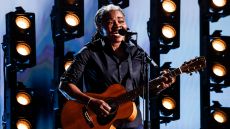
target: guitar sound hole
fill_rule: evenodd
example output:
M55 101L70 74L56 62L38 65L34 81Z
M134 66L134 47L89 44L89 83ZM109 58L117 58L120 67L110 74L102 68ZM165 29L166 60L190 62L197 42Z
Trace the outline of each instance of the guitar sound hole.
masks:
M116 114L118 106L116 103L110 102L108 101L107 103L109 104L111 108L110 113L111 114Z
M105 101L110 105L111 108L110 113L109 115L105 117L101 116L97 116L97 120L100 125L105 125L111 122L115 116L117 112L118 105L115 103L114 104L111 100L107 100L109 101Z

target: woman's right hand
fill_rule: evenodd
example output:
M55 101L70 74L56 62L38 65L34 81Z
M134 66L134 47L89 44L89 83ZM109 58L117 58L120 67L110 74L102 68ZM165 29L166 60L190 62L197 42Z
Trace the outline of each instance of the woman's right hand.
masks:
M105 117L109 115L111 108L104 100L93 98L92 97L88 104L88 108L89 108L95 112L98 116L102 116Z

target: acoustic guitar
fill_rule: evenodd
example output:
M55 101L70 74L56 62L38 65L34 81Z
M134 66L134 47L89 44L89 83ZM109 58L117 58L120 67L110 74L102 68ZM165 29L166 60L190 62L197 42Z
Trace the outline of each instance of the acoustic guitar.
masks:
M97 116L90 108L86 108L86 106L85 105L72 100L67 101L63 108L61 115L61 122L63 129L115 129L114 123L120 120L129 120L131 121L135 119L136 115L136 107L132 101L133 100L143 93L143 90L147 89L146 88L145 86L140 86L137 88L131 91L127 92L124 87L119 84L114 84L110 86L109 86L107 90L101 94L87 93L86 94L92 97L96 98L101 99L107 102L111 107L112 108L109 115L105 117L101 116ZM205 57L200 56L187 62L186 62L178 68L174 69L168 73L173 77L177 76L183 73L187 73L196 72L206 67L206 62ZM150 94L158 94L165 89L165 88L160 85L162 83L162 79L159 77L155 79L154 79L149 82L149 86Z

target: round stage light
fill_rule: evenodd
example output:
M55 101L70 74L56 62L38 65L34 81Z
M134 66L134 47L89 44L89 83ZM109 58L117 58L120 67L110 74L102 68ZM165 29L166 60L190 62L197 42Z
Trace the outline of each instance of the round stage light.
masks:
M228 0L212 0L213 5L217 7L224 7L226 5L227 1Z
M213 117L218 123L225 123L227 120L227 114L224 112L220 110L216 110L215 112L214 110Z
M24 92L18 92L16 96L16 99L19 104L24 105L29 105L31 102L31 97L28 93Z
M217 51L222 52L226 50L227 48L226 42L221 39L214 39L213 41L212 39L212 43L211 41L213 49Z
M176 8L176 4L171 0L165 0L162 2L162 6L165 11L169 13L175 12Z
M162 103L163 107L169 110L175 109L176 105L176 103L174 99L170 97L165 97L162 99Z
M70 61L66 61L64 66L65 70L67 70L73 62L72 60L68 60Z
M176 31L173 26L169 25L164 25L162 28L162 32L163 36L170 39L175 37L176 35Z
M220 64L214 64L212 68L214 74L217 76L221 77L226 75L227 74L227 70L226 67Z
M27 29L31 26L31 22L30 21L27 17L23 16L18 16L15 20L17 26L22 29Z
M16 124L17 128L18 129L32 129L31 123L27 120L25 119L19 119Z
M20 55L25 56L29 55L31 53L31 49L29 45L27 43L21 42L17 44L16 49L17 51Z
M80 18L75 14L71 13L67 13L65 17L65 19L66 23L70 26L75 27L80 24Z

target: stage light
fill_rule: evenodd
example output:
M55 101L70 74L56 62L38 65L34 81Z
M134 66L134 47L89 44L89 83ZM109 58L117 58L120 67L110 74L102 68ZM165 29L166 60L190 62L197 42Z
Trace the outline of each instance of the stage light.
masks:
M226 36L221 36L221 32L220 30L216 30L211 36L210 34L210 42L208 45L208 51L207 49L208 55L207 59L209 66L208 64L209 75L210 79L215 83L219 83L218 84L222 83L227 85L227 83L226 78L227 80L230 76L229 71L230 69L230 65L228 59L230 58L229 45L230 44L226 44L230 41L230 37Z
M101 7L109 4L113 4L119 6L121 6L119 7L123 9L129 6L129 0L98 0L98 8L102 8Z
M32 103L32 99L34 95L34 91L32 89L28 88L21 82L17 82L17 86L15 90L15 96L16 102L22 106L28 106Z
M227 78L229 78L229 66L227 66L227 64L223 62L220 62L218 63L215 62L211 64L211 67L212 71L210 73L210 78L213 82L212 83L217 84L224 83L222 84L228 85L226 81ZM210 82L211 84L211 81Z
M66 71L73 62L74 58L74 52L70 51L69 52L68 51L64 57L64 67Z
M32 99L30 95L27 93L23 91L21 91L17 93L16 98L17 102L22 105L29 105L31 103L31 99Z
M225 17L229 15L230 15L230 1L228 0L208 0L209 4L209 14L207 16L209 17L209 21L213 22L217 22L220 18Z
M35 29L35 14L33 13L25 12L23 8L21 7L16 7L16 11L15 12L11 12L6 14L6 34L3 38L4 42L3 43L3 47L6 54L6 64L9 65L13 66L18 69L23 69L31 67L35 65L36 63L36 50Z
M84 0L55 0L55 4L53 7L51 14L51 22L53 37L55 39L57 39L61 41L67 41L75 38L79 38L83 36L84 34Z
M215 75L221 77L225 76L227 73L226 67L220 64L215 64L214 66L213 64L212 70Z
M19 119L16 124L17 129L32 129L31 123L27 120L25 119Z
M65 70L67 70L69 68L73 61L66 61L64 68L65 66Z
M64 16L65 21L64 28L64 34L67 35L76 35L76 38L78 38L84 35L83 34L83 33L79 31L83 31L80 29L82 29L85 27L81 28L82 27L82 23L80 22L84 22L82 20L82 18L80 18L79 14L74 13L76 12L70 11L66 11L65 14L65 18ZM71 37L70 39L72 39Z
M230 42L230 36L221 36L221 34L217 35L219 36L213 35L211 35L210 38L210 46L209 44L210 53L213 55L222 55L222 57L224 56L228 56L229 54L229 48L230 50L228 42ZM220 30L219 34L221 32Z
M223 9L226 5L228 1L226 0L211 0L211 8L213 11L217 11L217 12Z
M22 29L27 29L31 26L31 22L30 21L27 17L23 16L18 16L15 21L17 26Z
M23 56L27 56L31 53L31 49L29 45L27 43L21 42L23 43L19 42L16 46L16 50L19 54Z
M168 26L167 24L163 26L162 29L162 33L165 38L170 39L174 38L176 35L176 31L173 26L169 25Z
M207 67L204 71L200 73L200 99L201 97L200 103L201 115L200 113L201 119L201 129L229 129L229 125L228 127L222 126L225 124L218 122L223 122L227 119L224 117L224 113L222 112L224 108L219 106L210 106L211 96L211 92L215 91L214 92L219 94L224 93L222 89L230 86L230 76L229 72L230 68L230 64L229 60L230 56L229 47L230 37L221 35L222 30L216 30L210 35L211 22L218 22L219 19L229 15L230 13L230 4L229 0L199 0L200 10L200 54L206 57L207 61Z
M230 128L230 124L229 120L230 116L230 108L228 107L222 107L222 105L217 101L213 101L214 104L210 107L210 111L209 120L208 118L209 122L208 126L209 128L218 129L228 129Z
M227 117L228 117L226 113L220 110L217 110L212 113L213 114L213 118L219 123L225 123L227 121Z
M180 76L177 76L176 78L176 82L171 85L171 86L160 93L158 102L160 114L160 117L161 123L167 123L174 120L178 120L180 117Z
M172 13L176 11L176 4L171 0L163 0L162 5L163 9L168 13Z
M29 88L21 82L17 82L16 86L12 92L13 93L12 100L12 109L11 111L13 115L12 118L11 124L13 128L16 127L22 129L31 129L35 127L35 116L36 118L35 111L35 97L34 90L30 88Z
M222 7L226 5L227 1L228 0L212 0L213 4L218 7Z
M164 94L162 98L161 96L160 111L162 115L160 116L163 117L171 117L171 120L175 120L176 116L175 118L175 113L178 112L178 109L176 109L179 103L177 105L178 99L176 101L176 97L178 97L173 95L167 94L165 96Z
M162 103L163 107L169 110L175 109L176 105L176 103L174 99L170 97L165 97L162 99Z
M227 45L225 41L219 38L215 39L214 39L211 41L213 49L219 52L222 52L226 50L227 49Z
M79 17L73 13L69 13L65 15L65 19L66 23L70 26L75 27L78 25L79 25L80 21L81 22Z
M158 23L160 27L159 29L161 29L160 32L161 32L159 36L159 41L161 45L162 50L160 51L162 54L166 54L170 49L174 49L179 47L180 31L180 0L162 0L160 3L160 16L159 23ZM168 50L165 50L166 49Z

